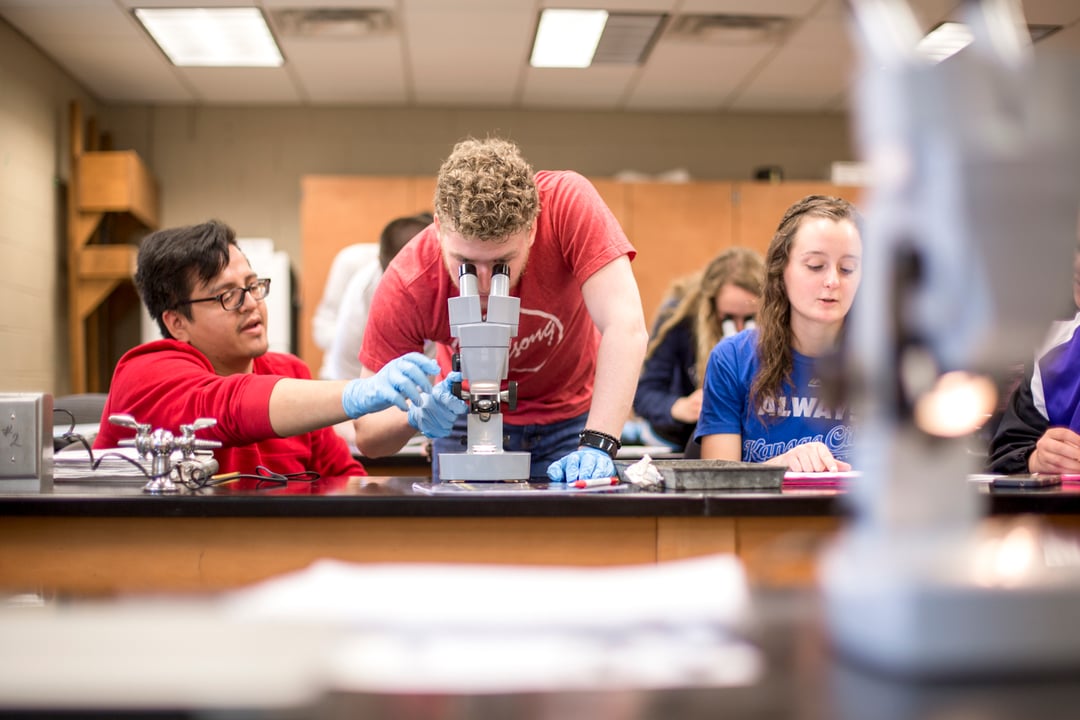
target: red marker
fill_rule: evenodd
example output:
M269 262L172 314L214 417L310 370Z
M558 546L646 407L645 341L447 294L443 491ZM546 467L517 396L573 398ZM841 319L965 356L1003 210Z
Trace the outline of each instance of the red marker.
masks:
M608 486L618 484L619 481L617 476L606 478L580 479L571 484L574 488L582 489L592 487Z

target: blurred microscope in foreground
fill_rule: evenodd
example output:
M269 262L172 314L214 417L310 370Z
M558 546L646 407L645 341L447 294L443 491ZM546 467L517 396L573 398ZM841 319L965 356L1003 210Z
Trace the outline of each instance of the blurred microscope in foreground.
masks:
M1069 308L1080 183L1080 69L1075 59L1034 56L1020 6L1015 0L968 1L963 9L974 40L966 49L936 66L920 58L915 49L921 33L906 0L850 0L861 66L855 109L859 145L874 178L864 234L864 276L847 354L851 398L860 426L855 467L863 474L847 498L854 504L854 519L821 560L820 577L831 640L843 655L888 672L924 676L994 674L1080 664L1080 565L1048 547L1030 526L1017 526L995 536L985 531L979 492L966 476L980 468L959 434L971 416L989 411L969 373L996 373L1031 357L1056 311Z
M448 299L451 334L459 340L459 352L455 357L455 368L460 370L469 387L455 386L455 393L467 402L467 451L463 453L440 453L439 458L439 479L455 481L501 481L528 480L530 473L531 457L529 452L504 451L502 409L504 404L510 411L516 408L516 383L510 380L506 391L500 388L508 374L510 338L517 334L521 299L509 296L509 266L500 262L493 267L485 317L478 290L475 266L466 262L459 270L459 296Z

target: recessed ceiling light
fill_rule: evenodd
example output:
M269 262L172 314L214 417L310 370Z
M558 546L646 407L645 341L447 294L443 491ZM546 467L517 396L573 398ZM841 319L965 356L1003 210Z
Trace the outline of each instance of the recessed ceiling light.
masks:
M917 51L934 62L939 62L958 52L972 42L973 36L970 30L965 24L957 22L943 22L932 28L917 46ZM1036 43L1062 29L1061 25L1042 25L1026 25L1032 43Z
M530 62L533 67L560 68L584 68L590 65L608 18L607 10L544 9L540 16Z
M285 62L259 8L135 8L134 14L172 63L178 66L232 67L277 67Z
M918 52L934 62L939 62L958 52L972 42L973 37L968 27L962 23L954 22L943 22L931 29L915 48Z

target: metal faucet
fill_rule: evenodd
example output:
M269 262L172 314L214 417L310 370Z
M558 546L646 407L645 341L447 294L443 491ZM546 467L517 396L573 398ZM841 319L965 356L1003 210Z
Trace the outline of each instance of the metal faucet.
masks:
M197 450L208 450L223 446L220 441L198 438L194 435L197 430L217 425L217 420L213 418L199 418L192 423L180 425L181 437L175 437L173 433L163 428L151 430L151 425L137 422L133 416L126 414L111 414L108 419L110 423L134 429L136 433L134 438L121 439L118 444L123 447L135 447L141 458L151 463L151 478L143 488L143 492L158 494L179 492L179 487L171 477L175 471L182 482L203 482L217 471L218 463L213 457L197 456ZM171 462L171 454L178 449L182 456L174 468Z

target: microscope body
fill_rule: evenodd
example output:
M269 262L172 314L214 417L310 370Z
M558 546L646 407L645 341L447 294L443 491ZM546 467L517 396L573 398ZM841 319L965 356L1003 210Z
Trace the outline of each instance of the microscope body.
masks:
M439 480L462 481L505 481L526 480L530 477L531 453L504 450L502 407L513 410L516 405L516 383L510 382L506 391L500 388L508 373L510 340L517 332L521 300L509 296L509 267L500 263L494 267L485 317L477 289L475 266L467 263L461 266L459 277L459 296L448 300L451 334L459 340L459 353L455 357L455 369L460 369L469 389L455 386L457 393L469 406L467 417L467 450L462 453L441 453L439 457Z

